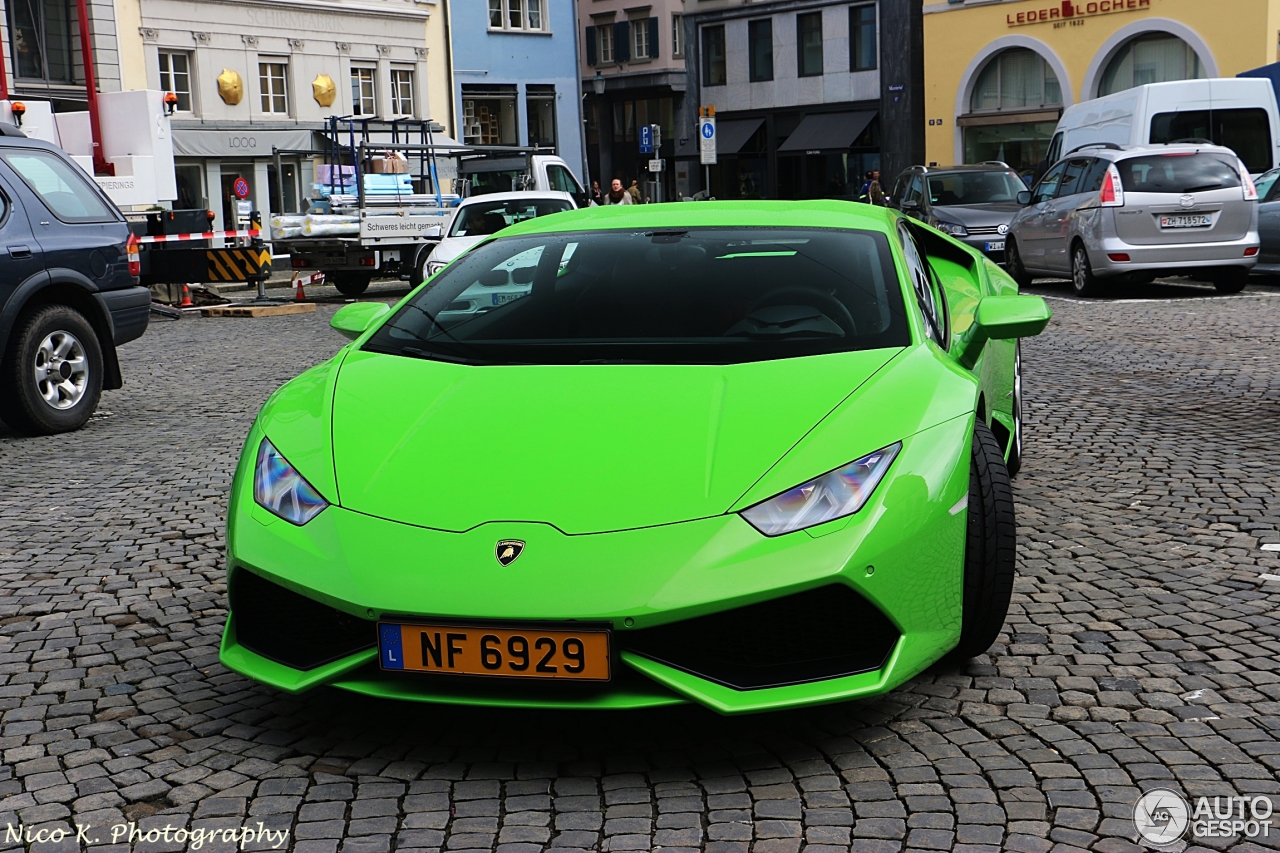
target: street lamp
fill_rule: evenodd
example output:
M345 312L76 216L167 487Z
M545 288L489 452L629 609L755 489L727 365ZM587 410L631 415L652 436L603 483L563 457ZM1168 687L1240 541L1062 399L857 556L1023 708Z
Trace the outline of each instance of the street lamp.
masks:
M595 74L592 80L593 87L595 95L602 96L605 91L605 79L599 70L596 70Z

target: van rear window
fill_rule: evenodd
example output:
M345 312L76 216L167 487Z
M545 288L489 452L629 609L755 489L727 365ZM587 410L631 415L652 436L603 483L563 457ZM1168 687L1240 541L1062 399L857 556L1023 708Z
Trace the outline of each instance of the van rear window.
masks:
M1252 174L1272 169L1272 142L1269 116L1265 109L1258 108L1244 108L1159 113L1152 118L1149 142L1159 144L1188 139L1203 139L1234 150Z
M1222 155L1203 152L1187 154L1162 154L1133 157L1116 162L1124 189L1129 192L1152 193L1175 193L1180 194L1216 190L1240 186L1240 175L1237 166Z

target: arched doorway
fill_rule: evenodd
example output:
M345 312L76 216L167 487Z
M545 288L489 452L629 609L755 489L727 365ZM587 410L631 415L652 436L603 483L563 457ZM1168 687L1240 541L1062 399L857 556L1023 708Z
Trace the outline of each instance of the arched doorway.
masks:
M976 77L970 94L967 113L957 121L963 132L963 159L967 164L999 159L1021 172L1033 169L1042 159L1063 105L1061 82L1052 67L1040 53L1025 47L1010 47L991 56Z
M1207 76L1201 58L1192 46L1174 34L1165 32L1149 32L1132 38L1120 45L1107 60L1099 79L1097 96L1103 96L1145 84L1170 81L1203 78Z

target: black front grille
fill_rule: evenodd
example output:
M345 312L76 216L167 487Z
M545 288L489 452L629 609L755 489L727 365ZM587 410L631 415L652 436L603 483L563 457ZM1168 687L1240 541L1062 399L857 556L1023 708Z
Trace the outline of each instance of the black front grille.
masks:
M289 590L241 568L232 575L229 594L238 642L258 655L296 669L309 670L374 646L376 642L376 625Z
M901 634L880 610L847 586L837 584L743 607L639 631L616 634L620 647L734 689L756 689L815 681L876 670L882 666Z

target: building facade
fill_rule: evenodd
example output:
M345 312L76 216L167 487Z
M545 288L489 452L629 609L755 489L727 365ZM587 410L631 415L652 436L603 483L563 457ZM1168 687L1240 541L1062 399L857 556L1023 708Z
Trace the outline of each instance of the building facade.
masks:
M588 164L591 175L606 190L612 178L620 178L626 187L633 180L661 185L661 190L646 185L646 196L672 199L678 193L674 155L680 136L689 137L690 118L685 102L686 81L682 0L655 0L639 6L632 0L592 0L578 4L582 87ZM659 145L652 152L640 152L641 127L659 125ZM649 160L663 159L664 169L654 174L648 170Z
M691 129L678 142L677 159L688 166L691 187L708 187L716 198L857 198L868 172L882 168L882 143L886 119L892 115L898 157L908 163L923 155L922 139L912 124L912 113L921 111L919 78L919 17L899 2L799 0L750 4L740 0L688 0L684 18L690 103L716 108L719 163L706 169L698 165L696 140Z
M57 112L85 110L87 103L76 0L3 0L0 4L0 39L4 52L4 65L11 99L51 100ZM111 0L87 0L96 84L100 92L121 91L121 60L116 11Z
M468 144L552 147L568 164L581 181L584 176L580 96L578 86L578 55L573 0L467 0L450 5L458 140Z
M118 18L137 22L121 31L123 85L129 89L149 88L175 92L178 101L172 124L179 197L174 207L207 207L215 213L215 228L233 227L239 215L233 188L238 177L249 182L251 207L271 214L304 211L314 180L314 158L300 154L285 155L278 174L271 149L312 150L320 145L315 133L330 115L433 119L452 133L454 122L449 94L446 10L442 0L361 0L360 4L271 0L226 3L221 0L118 0Z
M940 164L1003 160L1021 171L1033 170L1043 157L1062 108L1144 83L1205 77L1225 77L1280 60L1280 0L1010 0L926 3L923 7L925 54L927 160Z

